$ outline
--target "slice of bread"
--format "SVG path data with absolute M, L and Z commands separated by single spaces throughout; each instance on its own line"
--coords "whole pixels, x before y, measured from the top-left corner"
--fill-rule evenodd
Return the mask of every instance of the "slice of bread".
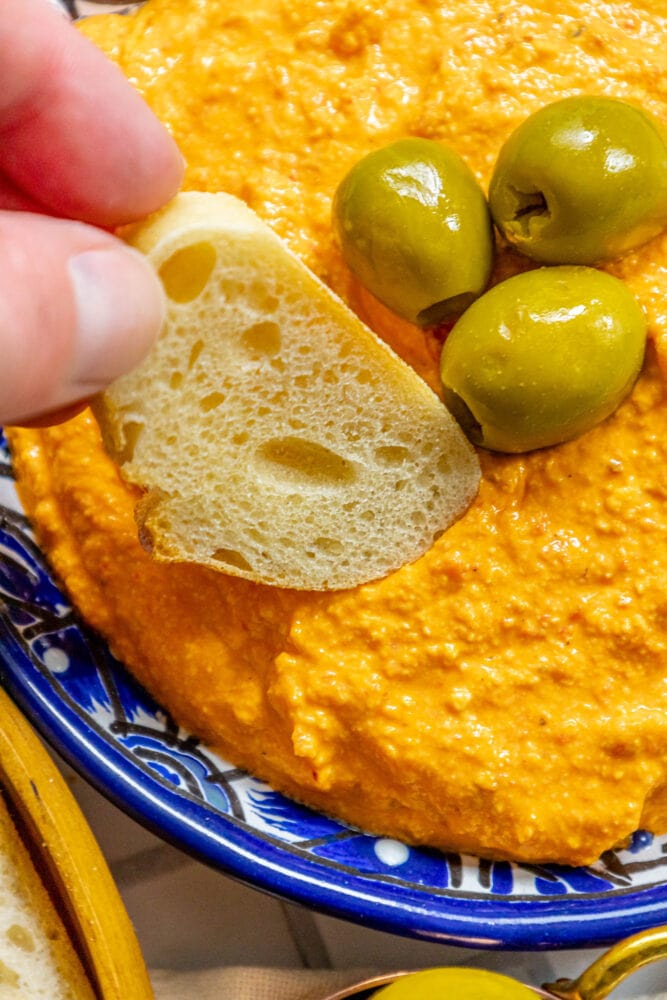
M 71 943 L 69 936 L 14 824 L 4 799 L 0 793 L 0 1000 L 94 1000 L 95 995 Z
M 340 589 L 378 578 L 420 556 L 467 507 L 477 492 L 480 474 L 476 453 L 433 391 L 344 305 L 246 205 L 227 194 L 183 193 L 164 209 L 126 234 L 129 242 L 148 256 L 163 281 L 169 305 L 162 336 L 144 364 L 116 382 L 94 405 L 106 446 L 126 479 L 148 491 L 136 510 L 141 538 L 157 559 L 194 562 L 259 582 L 299 589 Z

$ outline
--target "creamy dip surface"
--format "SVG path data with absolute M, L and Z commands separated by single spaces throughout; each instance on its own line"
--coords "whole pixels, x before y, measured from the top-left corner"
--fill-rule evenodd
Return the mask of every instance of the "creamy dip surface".
M 630 397 L 611 418 L 574 442 L 519 457 L 481 453 L 483 480 L 477 501 L 423 558 L 377 583 L 338 593 L 281 592 L 190 565 L 157 564 L 139 545 L 133 514 L 136 495 L 103 452 L 94 420 L 88 413 L 56 428 L 10 432 L 21 495 L 56 571 L 85 617 L 107 637 L 114 651 L 179 721 L 224 755 L 299 800 L 374 832 L 432 846 L 531 861 L 590 862 L 640 828 L 667 830 L 667 240 L 664 236 L 610 266 L 641 300 L 650 324 L 645 370 Z M 333 242 L 330 213 L 333 191 L 348 168 L 366 152 L 402 136 L 419 135 L 443 141 L 463 155 L 486 187 L 501 142 L 533 110 L 561 96 L 593 92 L 635 101 L 667 121 L 667 3 L 560 0 L 390 0 L 380 5 L 359 0 L 245 0 L 151 0 L 132 16 L 107 15 L 84 21 L 83 30 L 120 65 L 178 139 L 188 164 L 186 187 L 239 195 L 438 391 L 437 362 L 443 331 L 425 334 L 392 316 L 352 281 Z M 518 257 L 501 248 L 496 278 L 525 266 Z

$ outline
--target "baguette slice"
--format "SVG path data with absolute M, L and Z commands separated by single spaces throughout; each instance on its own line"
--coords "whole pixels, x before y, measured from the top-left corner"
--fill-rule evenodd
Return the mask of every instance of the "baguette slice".
M 4 800 L 0 794 L 0 1000 L 94 1000 L 94 993 L 62 922 L 14 824 Z
M 163 332 L 150 356 L 138 369 L 116 381 L 94 404 L 106 447 L 127 480 L 147 490 L 136 511 L 142 541 L 158 560 L 195 562 L 258 582 L 290 588 L 323 590 L 345 588 L 383 576 L 420 556 L 467 507 L 477 491 L 480 473 L 476 454 L 452 417 L 430 388 L 346 307 L 245 204 L 228 194 L 182 193 L 164 209 L 127 233 L 127 240 L 148 257 L 163 281 L 169 308 Z

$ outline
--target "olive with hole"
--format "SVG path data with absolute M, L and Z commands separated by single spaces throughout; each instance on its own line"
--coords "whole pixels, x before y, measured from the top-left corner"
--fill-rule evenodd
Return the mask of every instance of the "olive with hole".
M 667 139 L 661 123 L 640 108 L 611 97 L 582 96 L 562 99 L 535 112 L 512 133 L 499 153 L 489 188 L 489 203 L 496 226 L 508 242 L 537 262 L 552 264 L 594 264 L 620 256 L 657 235 L 667 226 Z
M 473 442 L 494 451 L 523 452 L 560 443 L 582 434 L 611 414 L 630 391 L 641 368 L 645 350 L 646 322 L 642 309 L 623 282 L 608 273 L 590 267 L 567 265 L 530 270 L 497 284 L 474 303 L 453 327 L 443 346 L 440 366 L 445 402 Z
M 430 969 L 410 974 L 400 978 L 390 985 L 373 994 L 373 1000 L 514 1000 L 535 1000 L 535 993 L 528 987 L 504 975 L 484 970 L 455 967 Z
M 398 315 L 422 327 L 434 326 L 460 313 L 487 287 L 493 262 L 494 248 L 493 228 L 486 198 L 472 171 L 455 151 L 433 140 L 409 137 L 372 152 L 354 165 L 336 189 L 333 206 L 333 225 L 345 260 L 351 271 L 368 290 Z

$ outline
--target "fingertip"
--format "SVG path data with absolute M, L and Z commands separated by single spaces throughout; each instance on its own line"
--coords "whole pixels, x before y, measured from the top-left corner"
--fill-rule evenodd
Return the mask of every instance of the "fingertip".
M 86 225 L 24 213 L 0 213 L 0 380 L 0 423 L 24 424 L 44 416 L 47 422 L 55 422 L 63 409 L 86 400 L 141 362 L 159 335 L 166 307 L 163 288 L 146 258 L 114 236 Z
M 73 419 L 85 410 L 88 406 L 90 401 L 86 398 L 56 409 L 48 411 L 37 416 L 22 419 L 13 421 L 13 425 L 19 427 L 33 429 L 37 429 L 55 426 Z
M 161 284 L 144 256 L 117 240 L 103 247 L 88 250 L 70 257 L 67 263 L 75 310 L 75 334 L 68 377 L 71 392 L 86 396 L 102 389 L 112 381 L 136 366 L 150 350 L 160 331 L 165 314 L 165 300 Z

